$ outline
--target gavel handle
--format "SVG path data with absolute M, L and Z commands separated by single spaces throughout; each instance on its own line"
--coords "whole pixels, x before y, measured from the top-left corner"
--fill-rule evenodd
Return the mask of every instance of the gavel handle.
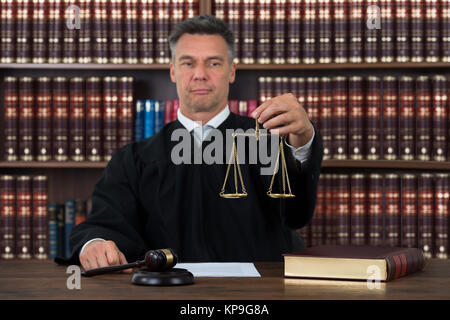
M 135 262 L 126 264 L 110 266 L 92 269 L 84 271 L 81 274 L 84 276 L 88 277 L 102 274 L 117 271 L 119 271 L 131 268 L 138 267 L 142 265 L 141 261 L 137 261 Z

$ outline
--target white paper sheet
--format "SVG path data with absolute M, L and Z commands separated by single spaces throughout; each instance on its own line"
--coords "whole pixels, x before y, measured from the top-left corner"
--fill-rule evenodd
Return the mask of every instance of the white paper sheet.
M 186 269 L 192 273 L 196 277 L 261 277 L 261 276 L 255 267 L 253 263 L 178 263 L 174 268 L 181 268 Z

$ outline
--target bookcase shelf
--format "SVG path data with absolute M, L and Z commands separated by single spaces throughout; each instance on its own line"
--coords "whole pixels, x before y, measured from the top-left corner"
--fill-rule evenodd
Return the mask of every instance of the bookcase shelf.
M 64 169 L 91 169 L 106 168 L 107 162 L 100 161 L 98 162 L 90 162 L 86 161 L 82 162 L 70 161 L 65 162 L 57 161 L 13 161 L 2 161 L 0 164 L 0 168 L 28 168 L 51 169 L 57 168 Z
M 450 63 L 446 62 L 426 63 L 341 63 L 319 64 L 237 64 L 237 70 L 312 70 L 361 69 L 377 69 L 384 68 L 395 69 L 446 68 L 450 68 Z M 76 63 L 72 64 L 58 63 L 53 64 L 47 63 L 38 64 L 28 63 L 11 63 L 7 64 L 0 64 L 0 69 L 39 70 L 45 69 L 88 70 L 169 70 L 169 64 L 116 64 Z

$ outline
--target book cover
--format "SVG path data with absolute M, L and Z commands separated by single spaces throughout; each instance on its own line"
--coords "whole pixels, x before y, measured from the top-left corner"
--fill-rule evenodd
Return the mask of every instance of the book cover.
M 418 202 L 417 206 L 418 212 L 418 246 L 423 252 L 425 258 L 432 258 L 434 250 L 433 242 L 434 236 L 434 219 L 433 221 L 435 211 L 433 181 L 434 175 L 429 173 L 421 173 L 418 177 L 418 190 L 417 194 L 418 198 Z
M 17 89 L 18 82 L 16 77 L 5 77 L 3 81 L 3 105 L 4 109 L 3 124 L 3 143 L 1 148 L 2 150 L 2 159 L 6 161 L 17 161 L 19 156 L 18 151 L 18 145 L 19 129 L 18 125 L 19 117 L 19 111 L 18 88 Z
M 123 33 L 124 39 L 123 49 L 124 53 L 124 62 L 128 64 L 134 64 L 138 63 L 138 59 L 139 57 L 138 52 L 139 34 L 138 23 L 139 19 L 138 0 L 126 0 L 124 6 L 124 19 L 123 23 L 124 29 Z
M 75 225 L 75 200 L 73 200 L 69 199 L 65 201 L 64 206 L 64 249 L 65 247 L 64 256 L 69 259 L 71 252 L 70 253 L 69 243 L 69 236 L 71 231 Z
M 32 63 L 42 63 L 46 62 L 47 54 L 47 47 L 46 42 L 47 33 L 48 9 L 46 1 L 33 1 L 31 11 L 31 26 L 32 24 L 31 39 L 32 43 L 31 44 L 32 60 L 31 58 Z
M 349 18 L 349 52 L 349 62 L 354 63 L 361 63 L 363 60 L 363 28 L 365 28 L 364 17 L 364 9 L 363 0 L 350 0 L 349 3 L 349 11 L 350 9 Z
M 108 76 L 103 78 L 103 148 L 103 161 L 109 161 L 112 155 L 117 149 L 117 143 L 118 103 L 118 77 L 114 77 Z
M 332 126 L 332 105 L 331 90 L 332 90 L 330 77 L 320 77 L 320 89 L 319 102 L 320 106 L 319 110 L 320 126 L 320 133 L 322 137 L 323 145 L 323 160 L 327 160 L 332 157 L 333 139 L 332 133 L 334 129 Z
M 79 18 L 75 15 L 77 14 L 75 10 L 67 10 L 68 7 L 72 5 L 77 5 L 77 0 L 64 0 L 63 7 L 63 11 L 62 11 L 64 18 L 62 26 L 63 26 L 62 33 L 63 38 L 62 41 L 62 63 L 77 63 L 77 46 L 79 34 L 81 29 L 73 28 L 72 29 L 67 27 L 67 21 L 75 21 Z
M 399 146 L 400 160 L 415 160 L 415 155 L 416 117 L 416 106 L 414 102 L 413 77 L 411 76 L 401 76 L 399 80 Z
M 368 240 L 367 244 L 375 246 L 382 245 L 384 241 L 384 236 L 385 230 L 384 226 L 383 197 L 383 175 L 379 173 L 368 173 L 367 184 L 367 228 Z
M 364 4 L 364 16 L 365 26 L 363 23 L 364 37 L 364 62 L 369 63 L 374 63 L 378 62 L 378 46 L 380 42 L 378 39 L 378 34 L 382 32 L 376 28 L 367 28 L 367 22 L 380 17 L 376 16 L 381 13 L 381 9 L 379 8 L 380 0 L 366 0 Z
M 384 203 L 385 218 L 385 227 L 386 231 L 385 236 L 385 245 L 393 247 L 399 247 L 401 243 L 401 217 L 400 178 L 399 174 L 395 173 L 388 173 L 384 175 L 385 186 L 384 184 L 385 204 Z
M 383 143 L 383 160 L 397 160 L 399 157 L 399 149 L 398 145 L 399 141 L 399 126 L 398 122 L 399 118 L 398 91 L 398 82 L 396 77 L 392 76 L 383 76 L 382 85 L 382 102 L 383 106 L 382 110 L 383 126 L 383 131 L 382 135 Z
M 350 175 L 350 203 L 351 207 L 350 216 L 350 225 L 351 223 L 350 232 L 350 245 L 366 245 L 367 231 L 366 229 L 367 225 L 367 195 L 366 178 L 365 174 L 361 173 L 354 173 Z
M 85 148 L 86 144 L 85 140 L 86 128 L 85 120 L 86 116 L 85 101 L 85 79 L 81 77 L 74 77 L 69 79 L 69 89 L 70 93 L 69 104 L 69 158 L 73 161 L 84 161 L 86 157 Z
M 101 161 L 102 157 L 102 107 L 102 100 L 101 77 L 88 77 L 86 80 L 86 159 L 89 161 Z
M 169 35 L 170 6 L 170 0 L 155 0 L 155 38 L 155 62 L 159 64 L 164 64 L 170 62 L 169 51 L 169 45 L 167 39 Z
M 0 175 L 0 259 L 14 259 L 16 256 L 16 218 L 17 214 L 16 205 L 16 178 L 12 175 L 4 175 Z
M 52 113 L 51 106 L 52 97 L 51 92 L 51 77 L 38 77 L 36 80 L 36 118 L 35 122 L 36 128 L 36 159 L 39 161 L 47 161 L 51 159 L 52 152 L 51 151 L 51 121 L 52 121 L 51 117 Z
M 302 55 L 302 63 L 307 64 L 312 64 L 316 63 L 316 36 L 317 15 L 317 4 L 318 0 L 306 0 L 303 3 L 304 13 L 302 17 Z
M 93 14 L 94 18 L 92 22 L 93 29 L 91 34 L 93 41 L 92 54 L 93 62 L 100 64 L 109 62 L 108 47 L 110 45 L 108 35 L 108 5 L 106 0 L 102 0 L 98 1 L 93 1 Z
M 1 24 L 0 33 L 0 63 L 13 63 L 15 59 L 15 40 L 16 35 L 15 24 L 15 20 L 17 16 L 17 8 L 12 1 L 0 1 L 0 26 Z
M 447 103 L 448 96 L 447 93 L 447 80 L 445 76 L 441 75 L 435 75 L 431 77 L 432 85 L 432 125 L 432 160 L 437 161 L 447 161 L 447 147 L 448 143 L 447 132 L 448 110 Z
M 62 9 L 63 4 L 63 0 L 50 0 L 48 6 L 49 10 L 48 21 L 48 36 L 47 40 L 48 52 L 47 63 L 62 63 L 62 42 L 63 38 L 62 34 L 64 21 L 64 13 Z
M 49 188 L 48 183 L 48 177 L 44 175 L 33 176 L 32 183 L 32 238 L 33 258 L 41 260 L 49 258 L 49 227 L 48 204 L 48 192 Z
M 440 58 L 440 52 L 439 54 L 440 44 L 440 32 L 439 28 L 440 22 L 439 5 L 438 1 L 434 0 L 425 0 L 425 56 L 426 54 L 425 61 L 428 62 L 438 62 Z
M 242 51 L 241 53 L 242 59 L 241 63 L 246 64 L 254 64 L 256 61 L 256 51 L 255 53 L 257 37 L 256 36 L 256 17 L 257 13 L 256 8 L 256 0 L 243 0 L 243 17 L 242 24 Z
M 134 123 L 133 114 L 133 90 L 134 78 L 132 77 L 125 76 L 118 79 L 118 113 L 117 144 L 117 149 L 133 141 L 133 121 Z
M 225 6 L 224 7 L 223 3 L 218 5 L 222 8 L 218 11 L 225 16 L 222 17 L 222 19 L 227 22 L 230 29 L 233 33 L 235 37 L 234 42 L 234 47 L 235 55 L 233 61 L 237 64 L 241 62 L 241 31 L 242 9 L 242 0 L 229 0 L 226 1 L 228 5 L 227 12 L 223 11 Z M 216 11 L 218 4 L 216 1 Z
M 15 28 L 15 50 L 16 56 L 15 63 L 31 63 L 31 55 L 32 45 L 31 40 L 32 36 L 31 31 L 32 23 L 32 0 L 23 0 L 14 4 L 17 8 L 15 20 L 16 23 Z
M 424 62 L 424 15 L 423 10 L 424 5 L 423 0 L 411 0 L 411 53 L 411 62 Z
M 393 62 L 394 60 L 395 31 L 394 30 L 395 23 L 394 14 L 394 9 L 395 3 L 391 0 L 380 0 L 381 25 L 382 25 L 381 31 L 380 52 L 380 62 Z
M 154 39 L 155 33 L 155 27 L 154 25 L 156 18 L 157 13 L 155 11 L 154 4 L 154 0 L 140 0 L 138 4 L 139 12 L 138 20 L 138 24 L 139 32 L 138 37 L 139 45 L 138 43 L 139 59 L 140 63 L 146 64 L 150 64 L 154 63 L 154 59 L 155 43 Z
M 27 175 L 21 175 L 16 177 L 16 204 L 17 208 L 16 225 L 16 257 L 19 259 L 31 259 L 33 254 L 32 249 L 32 212 L 33 208 L 32 193 L 32 183 L 31 176 Z
M 124 62 L 124 54 L 123 49 L 124 45 L 123 26 L 124 21 L 123 12 L 123 0 L 108 0 L 108 31 L 109 53 L 109 62 L 115 64 L 120 64 Z
M 349 116 L 348 129 L 349 139 L 348 146 L 350 159 L 355 160 L 362 160 L 364 156 L 364 121 L 365 115 L 364 111 L 363 88 L 363 78 L 360 76 L 353 76 L 349 78 L 348 87 L 348 100 Z
M 155 125 L 155 101 L 150 99 L 146 99 L 148 100 L 145 100 L 144 109 L 144 139 L 148 138 L 154 135 Z
M 92 32 L 93 18 L 92 14 L 93 12 L 91 9 L 93 0 L 79 0 L 78 5 L 80 9 L 79 13 L 80 23 L 80 27 L 78 40 L 77 47 L 78 54 L 77 55 L 77 63 L 91 63 L 93 55 L 92 50 Z
M 417 112 L 417 116 L 416 149 L 417 159 L 427 161 L 431 160 L 432 143 L 433 143 L 431 130 L 432 126 L 433 115 L 432 108 L 430 80 L 428 76 L 418 76 L 415 81 L 415 93 Z
M 54 77 L 52 83 L 53 87 L 52 94 L 52 131 L 53 129 L 52 138 L 52 156 L 54 160 L 61 161 L 67 161 L 69 157 L 69 85 L 68 78 L 64 77 Z
M 402 247 L 417 248 L 417 180 L 417 176 L 413 174 L 406 173 L 401 176 L 401 204 L 402 202 L 401 211 L 401 243 Z
M 347 159 L 348 155 L 348 105 L 347 82 L 347 77 L 343 76 L 336 76 L 332 78 L 332 106 L 331 127 L 333 128 L 332 133 L 332 146 L 331 155 L 333 159 L 342 160 Z
M 75 226 L 85 221 L 86 219 L 87 214 L 86 210 L 86 201 L 78 198 L 74 200 L 74 226 Z
M 30 161 L 34 160 L 35 148 L 34 142 L 35 132 L 35 128 L 34 124 L 35 118 L 35 108 L 34 83 L 34 79 L 30 77 L 19 77 L 19 135 L 18 139 L 19 159 L 23 161 Z
M 134 137 L 135 141 L 138 141 L 144 138 L 145 115 L 145 100 L 136 100 L 135 109 L 135 126 Z
M 331 4 L 331 0 L 318 0 L 318 63 L 330 63 L 332 60 L 332 35 Z
M 382 128 L 382 110 L 380 95 L 381 79 L 377 76 L 368 76 L 366 79 L 366 91 L 364 96 L 365 100 L 365 109 L 364 113 L 365 117 L 365 126 L 366 130 L 365 134 L 366 142 L 364 153 L 367 160 L 379 160 L 381 157 L 382 147 L 381 142 L 383 129 Z
M 287 7 L 287 11 L 285 15 L 287 19 L 286 24 L 286 32 L 287 38 L 284 40 L 287 42 L 286 51 L 286 62 L 289 64 L 299 64 L 301 61 L 301 52 L 300 48 L 301 42 L 301 23 L 302 15 L 301 4 L 301 0 L 288 0 L 286 5 Z
M 395 25 L 396 27 L 395 32 L 396 38 L 395 36 L 396 62 L 409 62 L 411 57 L 410 49 L 410 27 L 409 25 L 410 21 L 409 0 L 395 0 Z
M 332 19 L 333 27 L 332 38 L 333 36 L 332 48 L 334 52 L 334 57 L 333 59 L 334 63 L 347 63 L 348 59 L 348 23 L 349 13 L 348 0 L 333 0 L 333 4 L 332 8 L 333 12 Z

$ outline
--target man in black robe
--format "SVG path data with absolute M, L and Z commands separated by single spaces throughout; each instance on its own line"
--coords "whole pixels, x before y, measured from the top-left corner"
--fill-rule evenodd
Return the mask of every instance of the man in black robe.
M 227 103 L 230 83 L 234 82 L 236 66 L 233 62 L 234 35 L 221 20 L 204 15 L 179 23 L 169 38 L 172 55 L 170 70 L 171 79 L 176 85 L 180 103 L 177 120 L 167 124 L 155 136 L 123 146 L 113 156 L 95 187 L 92 197 L 92 210 L 85 221 L 72 229 L 69 242 L 72 254 L 69 260 L 80 263 L 86 269 L 118 264 L 141 259 L 147 250 L 172 247 L 182 262 L 281 261 L 283 253 L 304 247 L 304 243 L 295 231 L 309 223 L 313 215 L 323 150 L 321 140 L 304 109 L 291 93 L 270 99 L 258 107 L 250 118 L 230 113 Z M 208 147 L 213 133 L 222 133 L 225 140 L 227 129 L 255 129 L 256 120 L 266 129 L 284 136 L 283 146 L 290 185 L 294 198 L 278 199 L 268 197 L 267 192 L 272 176 L 261 174 L 261 165 L 247 162 L 240 165 L 247 196 L 239 199 L 226 199 L 218 196 L 225 179 L 228 156 L 224 150 L 222 163 L 193 163 L 174 160 L 180 141 L 173 138 L 180 132 L 187 133 L 192 156 Z M 226 188 L 234 189 L 233 174 L 231 170 Z M 256 152 L 246 147 L 248 152 Z M 276 176 L 281 176 L 281 169 Z

